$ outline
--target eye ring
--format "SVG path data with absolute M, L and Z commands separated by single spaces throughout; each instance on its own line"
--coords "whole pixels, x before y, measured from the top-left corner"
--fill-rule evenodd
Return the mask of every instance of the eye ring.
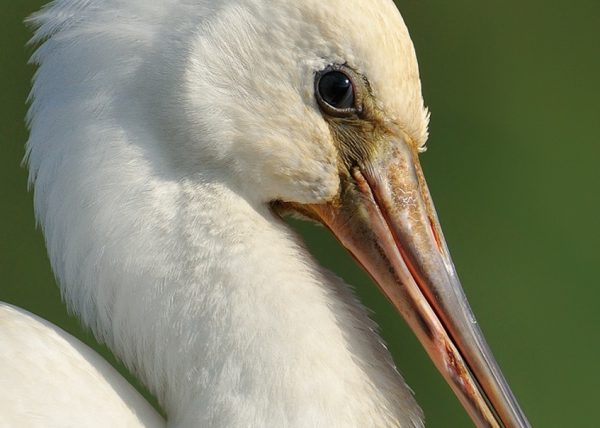
M 337 65 L 331 65 L 316 74 L 315 81 L 315 95 L 321 110 L 330 115 L 338 117 L 346 117 L 355 115 L 360 112 L 359 103 L 359 98 L 354 80 L 355 74 L 348 67 Z

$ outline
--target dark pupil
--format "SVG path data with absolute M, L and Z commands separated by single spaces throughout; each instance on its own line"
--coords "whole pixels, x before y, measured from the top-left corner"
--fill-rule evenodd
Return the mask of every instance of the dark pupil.
M 354 101 L 354 94 L 352 82 L 350 80 L 344 73 L 337 71 L 332 71 L 323 75 L 319 82 L 319 90 L 321 98 L 327 103 L 333 107 L 340 109 L 344 109 L 353 107 Z

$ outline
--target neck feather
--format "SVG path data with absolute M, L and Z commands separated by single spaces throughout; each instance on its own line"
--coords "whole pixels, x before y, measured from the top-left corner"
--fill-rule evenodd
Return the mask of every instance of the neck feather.
M 178 172 L 150 128 L 128 119 L 129 127 L 98 127 L 89 111 L 70 108 L 72 123 L 78 123 L 78 133 L 39 133 L 46 117 L 37 112 L 32 123 L 32 136 L 28 144 L 30 172 L 34 184 L 36 214 L 43 228 L 51 261 L 66 302 L 99 339 L 108 345 L 159 399 L 173 425 L 219 427 L 264 426 L 421 427 L 420 412 L 369 319 L 344 283 L 317 265 L 296 235 L 271 213 L 267 205 L 244 197 L 216 171 L 192 174 Z M 63 114 L 58 107 L 43 114 Z
M 153 51 L 155 30 L 149 23 L 161 19 L 139 19 L 140 7 L 135 7 L 126 24 L 115 26 L 113 10 L 60 2 L 36 16 L 34 21 L 40 26 L 34 41 L 46 40 L 32 59 L 40 65 L 32 92 L 28 162 L 35 191 L 36 214 L 43 229 L 51 261 L 68 306 L 116 353 L 159 399 L 174 426 L 305 426 L 358 427 L 421 426 L 420 412 L 364 310 L 341 281 L 317 265 L 297 237 L 261 203 L 250 201 L 215 173 L 180 172 L 173 164 L 182 160 L 170 158 L 173 143 L 160 136 L 164 124 L 147 121 L 147 109 L 157 108 L 154 97 L 147 107 L 139 95 L 148 92 L 139 69 L 145 69 L 144 54 Z M 102 18 L 111 25 L 83 27 L 84 18 L 93 23 Z M 160 15 L 163 5 L 143 10 Z M 198 4 L 188 6 L 198 13 Z M 77 67 L 66 67 L 70 59 Z M 90 37 L 101 30 L 101 37 Z
M 143 180 L 122 187 L 118 200 L 102 200 L 86 208 L 80 205 L 79 216 L 45 225 L 49 248 L 68 303 L 94 331 L 141 379 L 159 399 L 174 426 L 419 426 L 420 412 L 364 310 L 341 281 L 317 265 L 294 233 L 262 204 L 253 205 L 233 191 L 205 177 L 201 179 L 169 181 Z M 71 232 L 69 240 L 56 241 L 51 229 Z

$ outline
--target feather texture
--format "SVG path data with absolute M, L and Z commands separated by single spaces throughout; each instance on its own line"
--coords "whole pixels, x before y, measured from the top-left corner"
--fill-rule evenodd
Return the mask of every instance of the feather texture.
M 322 202 L 338 191 L 335 146 L 312 96 L 314 72 L 330 63 L 348 63 L 369 77 L 375 93 L 390 117 L 418 141 L 426 139 L 427 113 L 423 106 L 415 56 L 408 33 L 391 0 L 359 1 L 159 0 L 57 0 L 30 19 L 37 30 L 32 42 L 40 45 L 31 60 L 37 64 L 28 119 L 32 131 L 26 151 L 37 217 L 45 236 L 51 262 L 69 308 L 138 375 L 164 406 L 171 426 L 255 427 L 421 427 L 420 411 L 363 308 L 342 281 L 316 264 L 296 235 L 270 211 L 268 201 Z

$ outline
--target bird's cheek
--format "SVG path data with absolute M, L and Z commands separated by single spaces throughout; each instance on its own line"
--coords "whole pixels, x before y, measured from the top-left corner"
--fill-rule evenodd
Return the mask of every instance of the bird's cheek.
M 276 194 L 271 200 L 275 199 L 290 202 L 295 202 L 305 204 L 314 204 L 323 203 L 332 199 L 339 193 L 340 184 L 340 180 L 337 167 L 333 161 L 329 162 L 306 159 L 301 163 L 305 166 L 299 168 L 292 166 L 284 166 L 276 171 L 272 177 L 274 190 Z
M 268 139 L 260 138 L 236 145 L 239 148 L 244 148 L 248 152 L 236 158 L 245 160 L 241 171 L 253 170 L 253 174 L 245 174 L 241 181 L 243 186 L 251 186 L 253 194 L 260 193 L 262 200 L 267 203 L 276 200 L 306 204 L 323 203 L 334 198 L 338 193 L 340 186 L 337 151 L 326 130 L 307 122 L 308 127 L 298 127 L 305 132 L 294 133 L 282 127 L 275 127 Z M 249 180 L 259 180 L 251 184 Z M 247 138 L 257 137 L 248 134 Z

